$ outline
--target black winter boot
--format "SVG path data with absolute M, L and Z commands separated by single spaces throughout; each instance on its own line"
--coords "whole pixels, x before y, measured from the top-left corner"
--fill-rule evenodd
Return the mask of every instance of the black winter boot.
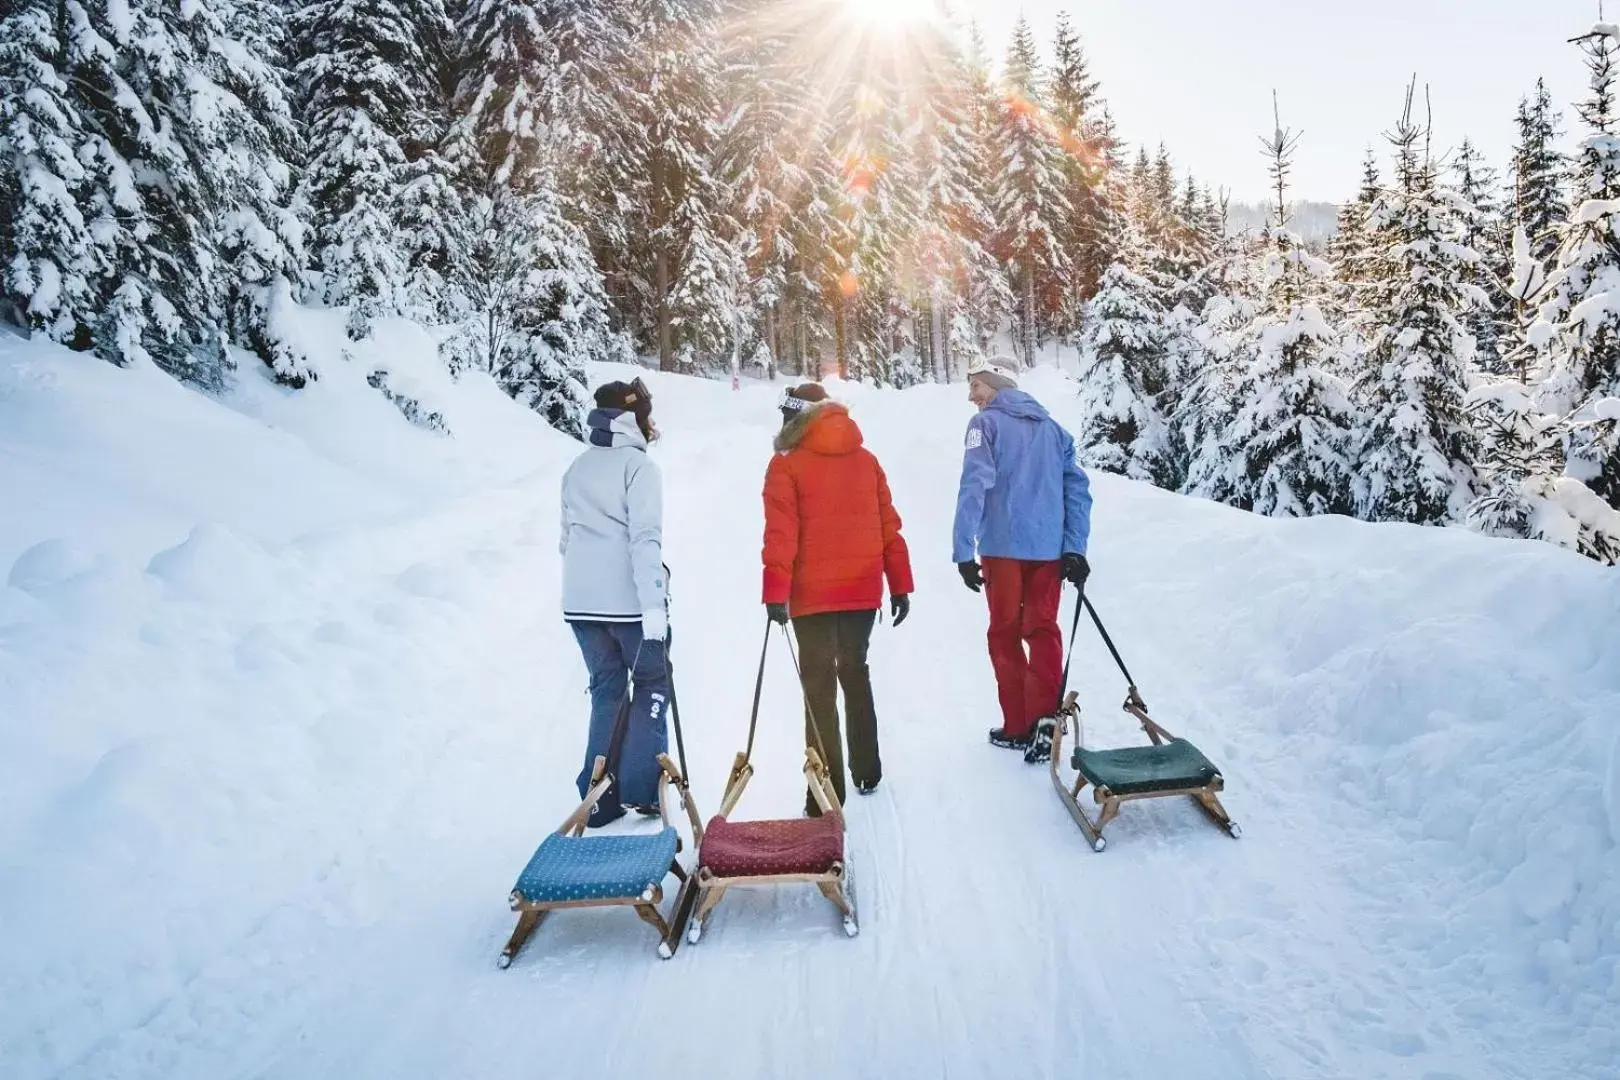
M 992 745 L 1003 748 L 1019 750 L 1027 750 L 1033 739 L 1032 735 L 1015 736 L 1007 734 L 1004 727 L 989 729 L 988 740 Z
M 1042 718 L 1038 722 L 1033 736 L 1024 754 L 1025 763 L 1034 764 L 1048 762 L 1051 757 L 1055 722 L 1054 718 Z

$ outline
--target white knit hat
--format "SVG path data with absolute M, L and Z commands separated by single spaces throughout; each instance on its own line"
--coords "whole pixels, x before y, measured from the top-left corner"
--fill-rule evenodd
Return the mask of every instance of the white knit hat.
M 976 357 L 968 363 L 967 374 L 970 380 L 977 378 L 996 390 L 1015 389 L 1018 385 L 1017 373 L 1018 369 L 1017 362 L 1001 353 L 989 358 Z

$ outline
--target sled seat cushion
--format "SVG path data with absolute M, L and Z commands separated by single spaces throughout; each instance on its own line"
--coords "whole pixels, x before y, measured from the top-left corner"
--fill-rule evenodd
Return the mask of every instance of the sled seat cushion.
M 699 854 L 699 865 L 718 877 L 739 877 L 826 873 L 844 858 L 844 833 L 842 818 L 834 813 L 815 818 L 733 822 L 717 815 L 709 823 L 704 833 Z
M 668 826 L 656 834 L 589 836 L 575 837 L 552 834 L 543 841 L 520 875 L 513 891 L 530 903 L 553 903 L 640 898 L 649 888 L 660 884 L 674 862 L 677 849 L 677 831 Z
M 1198 749 L 1185 739 L 1173 738 L 1164 744 L 1101 750 L 1075 748 L 1072 765 L 1092 785 L 1109 789 L 1114 795 L 1130 795 L 1204 787 L 1219 775 L 1219 771 Z

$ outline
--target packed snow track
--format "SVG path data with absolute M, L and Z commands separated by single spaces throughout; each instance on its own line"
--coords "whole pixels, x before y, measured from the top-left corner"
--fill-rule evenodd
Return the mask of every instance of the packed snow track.
M 872 652 L 885 778 L 849 809 L 862 932 L 852 940 L 813 888 L 730 893 L 700 943 L 660 962 L 649 929 L 626 910 L 553 914 L 508 972 L 493 963 L 512 926 L 505 894 L 534 847 L 571 810 L 587 714 L 584 666 L 558 613 L 557 482 L 574 446 L 532 424 L 488 387 L 440 387 L 456 440 L 412 429 L 373 394 L 322 380 L 298 421 L 272 389 L 239 390 L 228 409 L 160 378 L 11 343 L 0 349 L 0 863 L 0 1073 L 12 1080 L 569 1076 L 1402 1078 L 1486 1080 L 1620 1077 L 1620 658 L 1620 577 L 1550 546 L 1340 520 L 1271 521 L 1099 475 L 1090 590 L 1157 716 L 1220 764 L 1244 839 L 1234 843 L 1182 799 L 1129 804 L 1093 855 L 1039 769 L 984 744 L 996 716 L 982 598 L 962 589 L 947 551 L 966 405 L 961 386 L 883 392 L 837 386 L 886 469 L 919 575 L 911 620 L 877 628 Z M 696 798 L 709 814 L 745 731 L 759 637 L 760 496 L 779 388 L 652 377 L 664 470 L 676 672 Z M 747 816 L 789 815 L 800 805 L 801 718 L 786 652 L 772 657 Z M 1089 634 L 1074 662 L 1090 746 L 1135 742 L 1119 674 Z M 1073 393 L 1050 371 L 1028 384 L 1064 419 Z

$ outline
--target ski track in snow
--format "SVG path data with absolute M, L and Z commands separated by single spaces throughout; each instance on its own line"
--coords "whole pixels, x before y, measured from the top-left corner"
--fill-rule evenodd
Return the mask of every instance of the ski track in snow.
M 1620 746 L 1599 718 L 1620 713 L 1615 579 L 1559 553 L 1454 534 L 1327 522 L 1275 523 L 1098 477 L 1093 594 L 1158 719 L 1197 741 L 1228 775 L 1227 805 L 1246 833 L 1233 843 L 1183 799 L 1128 804 L 1093 855 L 1051 790 L 1047 774 L 983 743 L 996 718 L 981 598 L 965 592 L 946 556 L 965 406 L 958 386 L 885 396 L 849 386 L 857 417 L 888 471 L 919 579 L 911 620 L 878 626 L 871 649 L 886 778 L 849 810 L 861 933 L 852 941 L 814 888 L 730 891 L 699 943 L 660 963 L 650 930 L 626 910 L 552 913 L 508 972 L 492 964 L 513 923 L 504 896 L 535 844 L 569 812 L 587 710 L 584 669 L 557 612 L 556 505 L 560 457 L 526 478 L 380 523 L 331 530 L 268 549 L 218 526 L 118 563 L 57 549 L 34 554 L 1 605 L 0 652 L 19 646 L 28 663 L 0 667 L 0 702 L 75 721 L 74 734 L 37 751 L 41 773 L 82 762 L 77 786 L 15 796 L 26 817 L 0 833 L 0 951 L 0 1074 L 16 1080 L 627 1075 L 1033 1077 L 1101 1076 L 1519 1078 L 1620 1076 L 1620 925 L 1615 863 Z M 759 493 L 774 417 L 767 392 L 658 380 L 677 682 L 699 810 L 713 814 L 731 755 L 743 745 L 762 618 L 758 600 Z M 802 797 L 799 706 L 780 638 L 773 643 L 753 779 L 741 816 L 792 815 Z M 1090 745 L 1136 741 L 1118 673 L 1084 626 L 1075 664 Z

